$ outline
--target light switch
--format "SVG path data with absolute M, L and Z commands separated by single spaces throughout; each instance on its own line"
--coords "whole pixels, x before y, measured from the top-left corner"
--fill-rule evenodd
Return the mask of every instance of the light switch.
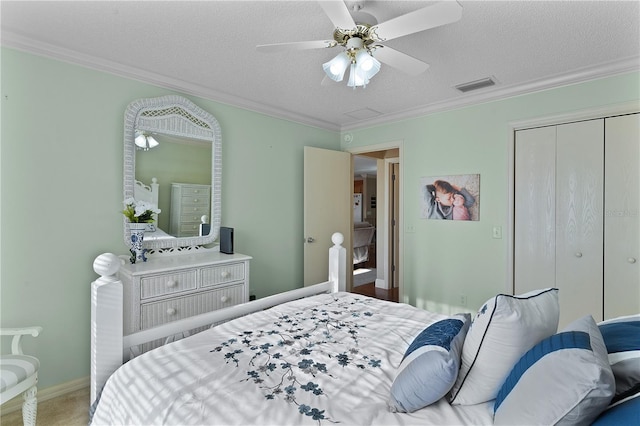
M 494 226 L 493 229 L 493 238 L 496 239 L 501 239 L 502 237 L 502 230 L 501 226 Z

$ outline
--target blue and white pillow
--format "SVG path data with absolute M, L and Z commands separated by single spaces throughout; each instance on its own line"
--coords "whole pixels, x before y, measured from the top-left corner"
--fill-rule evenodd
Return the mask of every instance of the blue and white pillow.
M 407 350 L 402 360 L 391 388 L 389 403 L 390 410 L 394 412 L 412 412 L 438 401 L 449 391 L 455 382 L 459 369 L 461 352 L 465 337 L 471 321 L 471 315 L 467 313 L 455 315 L 449 318 L 441 320 L 429 326 L 416 337 Z
M 633 425 L 640 425 L 640 392 L 635 395 L 617 403 L 611 406 L 596 419 L 592 426 L 610 426 Z
M 517 296 L 500 294 L 488 300 L 477 313 L 466 337 L 462 353 L 460 372 L 451 393 L 450 402 L 454 405 L 474 405 L 495 399 L 499 389 L 513 366 L 524 353 L 542 340 L 556 333 L 559 319 L 558 289 L 548 288 L 530 292 Z
M 612 404 L 640 392 L 640 314 L 629 316 L 621 317 L 608 320 L 598 323 L 601 332 L 607 349 L 609 362 L 616 380 L 616 392 Z
M 600 331 L 592 317 L 588 315 L 570 324 L 562 332 L 543 340 L 520 358 L 505 381 L 499 392 L 494 405 L 494 425 L 543 424 L 590 424 L 604 411 L 609 404 L 615 392 L 615 380 L 608 362 L 606 348 Z

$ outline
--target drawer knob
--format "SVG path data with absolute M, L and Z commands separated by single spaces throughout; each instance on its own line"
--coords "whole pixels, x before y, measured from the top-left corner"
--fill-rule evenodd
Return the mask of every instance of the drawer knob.
M 177 312 L 176 308 L 168 308 L 166 312 L 168 316 L 169 315 L 172 316 L 176 314 Z
M 580 258 L 584 255 L 580 252 L 576 252 L 575 255 L 577 258 Z
M 629 257 L 628 260 L 628 262 L 632 264 L 635 263 L 636 263 L 636 259 L 632 257 Z
M 194 202 L 196 202 L 196 204 L 199 200 L 200 199 L 194 198 Z
M 221 273 L 221 277 L 224 278 L 229 278 L 231 276 L 231 272 L 229 271 L 224 271 Z
M 229 301 L 230 299 L 230 297 L 226 295 L 223 295 L 220 299 L 222 303 L 225 303 Z
M 166 284 L 167 287 L 169 288 L 173 288 L 177 286 L 177 281 L 173 280 L 169 280 Z

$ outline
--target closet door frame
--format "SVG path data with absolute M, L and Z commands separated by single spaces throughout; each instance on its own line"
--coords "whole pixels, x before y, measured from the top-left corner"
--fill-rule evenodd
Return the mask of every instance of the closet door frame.
M 515 255 L 514 251 L 515 187 L 515 137 L 516 131 L 534 127 L 557 125 L 578 121 L 604 118 L 610 116 L 629 114 L 640 111 L 640 100 L 601 107 L 582 110 L 570 113 L 542 116 L 525 120 L 514 121 L 507 124 L 508 140 L 508 157 L 507 219 L 505 238 L 507 263 L 506 267 L 505 294 L 514 294 L 514 267 Z

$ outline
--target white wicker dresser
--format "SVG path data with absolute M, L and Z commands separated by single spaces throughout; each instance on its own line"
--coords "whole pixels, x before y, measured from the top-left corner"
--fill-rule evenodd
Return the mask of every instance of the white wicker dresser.
M 243 303 L 249 301 L 249 264 L 251 257 L 238 253 L 230 255 L 208 250 L 199 253 L 151 258 L 147 262 L 134 264 L 126 263 L 117 274 L 123 285 L 124 307 L 124 321 L 123 326 L 125 335 L 179 319 Z M 160 345 L 157 343 L 140 348 L 142 352 Z

